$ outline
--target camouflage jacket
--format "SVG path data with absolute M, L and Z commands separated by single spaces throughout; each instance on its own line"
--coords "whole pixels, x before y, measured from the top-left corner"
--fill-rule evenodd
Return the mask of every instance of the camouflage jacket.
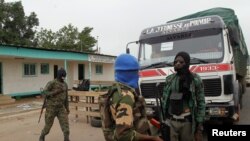
M 46 106 L 49 107 L 53 106 L 54 107 L 60 107 L 64 106 L 67 110 L 69 108 L 68 97 L 68 87 L 66 83 L 65 82 L 61 82 L 56 79 L 47 83 L 47 84 L 44 90 L 46 95 L 47 101 Z
M 196 123 L 203 123 L 205 118 L 205 100 L 203 84 L 201 79 L 198 74 L 192 73 L 193 77 L 193 80 L 190 87 L 191 97 L 187 103 L 188 103 L 188 107 L 190 108 L 192 117 L 192 132 L 194 133 L 196 125 Z M 169 105 L 169 98 L 172 90 L 173 91 L 179 91 L 179 76 L 175 74 L 173 74 L 166 77 L 166 84 L 163 91 L 163 108 L 165 113 L 164 113 L 166 116 L 166 111 L 168 111 Z
M 134 89 L 128 86 L 118 83 L 121 89 L 115 92 L 112 96 L 112 100 L 110 108 L 112 115 L 113 118 L 115 122 L 114 133 L 114 140 L 125 141 L 134 141 L 138 140 L 138 133 L 143 134 L 147 134 L 149 130 L 148 120 L 147 120 L 145 108 L 145 100 L 137 95 Z

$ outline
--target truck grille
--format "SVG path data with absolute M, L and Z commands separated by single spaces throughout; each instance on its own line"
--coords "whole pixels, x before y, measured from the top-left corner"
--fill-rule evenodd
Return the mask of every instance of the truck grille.
M 214 79 L 205 79 L 201 81 L 203 81 L 205 96 L 220 96 L 221 94 L 222 89 L 221 88 L 221 80 L 220 78 L 216 78 Z
M 156 84 L 157 83 L 143 83 L 140 85 L 141 89 L 141 90 L 143 94 L 144 98 L 155 98 L 156 94 L 155 92 Z M 158 91 L 160 95 L 161 97 L 163 93 L 163 88 L 165 84 L 166 83 L 160 83 L 159 85 L 159 89 Z
M 221 95 L 221 80 L 220 78 L 216 78 L 214 79 L 205 79 L 201 81 L 203 81 L 205 96 L 217 96 Z M 141 90 L 143 94 L 144 98 L 155 98 L 155 88 L 156 83 L 143 83 L 140 85 L 141 89 Z M 160 83 L 159 88 L 159 93 L 161 97 L 163 93 L 163 88 L 165 84 L 165 83 L 161 82 L 163 83 Z

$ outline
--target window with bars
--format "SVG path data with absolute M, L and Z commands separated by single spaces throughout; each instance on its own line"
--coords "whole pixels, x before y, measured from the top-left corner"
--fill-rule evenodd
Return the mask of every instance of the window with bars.
M 41 74 L 49 74 L 49 64 L 47 63 L 42 63 L 41 66 Z
M 36 74 L 36 64 L 34 63 L 25 63 L 23 69 L 24 67 L 24 76 L 35 76 Z
M 96 71 L 96 74 L 102 74 L 103 72 L 103 65 L 99 64 L 98 63 L 95 67 Z

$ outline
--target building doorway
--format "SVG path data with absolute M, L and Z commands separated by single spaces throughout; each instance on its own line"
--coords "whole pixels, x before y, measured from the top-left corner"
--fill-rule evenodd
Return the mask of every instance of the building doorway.
M 57 78 L 58 65 L 54 65 L 54 79 Z
M 84 80 L 85 78 L 85 74 L 84 76 L 85 72 L 85 68 L 84 64 L 78 64 L 78 80 Z

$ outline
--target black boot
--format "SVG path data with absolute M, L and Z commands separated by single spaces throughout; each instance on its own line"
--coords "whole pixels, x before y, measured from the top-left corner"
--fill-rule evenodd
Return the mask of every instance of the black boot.
M 40 141 L 45 141 L 45 135 L 40 135 L 39 140 Z

